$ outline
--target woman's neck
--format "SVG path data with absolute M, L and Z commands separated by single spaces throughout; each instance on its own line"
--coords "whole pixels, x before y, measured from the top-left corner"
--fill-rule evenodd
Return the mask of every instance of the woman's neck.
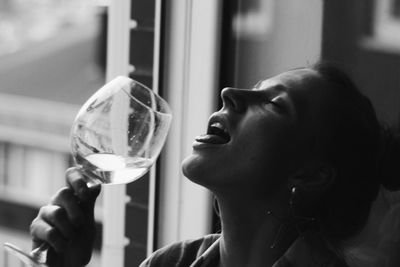
M 222 267 L 228 266 L 232 267 L 239 266 L 255 267 L 260 266 L 272 266 L 287 250 L 297 237 L 297 233 L 294 229 L 288 228 L 283 224 L 285 216 L 285 208 L 277 208 L 283 204 L 273 204 L 266 201 L 261 201 L 251 200 L 251 203 L 246 201 L 244 197 L 232 198 L 217 197 L 221 220 L 222 234 L 220 246 L 220 258 Z

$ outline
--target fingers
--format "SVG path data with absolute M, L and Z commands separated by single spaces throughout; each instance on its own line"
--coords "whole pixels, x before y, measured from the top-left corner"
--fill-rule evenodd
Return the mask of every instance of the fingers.
M 41 208 L 37 217 L 32 221 L 30 229 L 33 240 L 33 248 L 36 248 L 45 243 L 49 244 L 57 259 L 62 255 L 74 251 L 75 247 L 79 246 L 78 250 L 80 254 L 80 247 L 90 247 L 89 241 L 94 238 L 95 234 L 94 219 L 94 204 L 96 199 L 100 192 L 100 186 L 88 187 L 86 181 L 88 181 L 86 177 L 79 168 L 69 168 L 66 173 L 67 187 L 60 189 L 53 197 L 48 205 Z M 84 232 L 85 236 L 81 236 Z
M 35 248 L 39 246 L 42 241 L 44 241 L 54 248 L 58 253 L 62 253 L 62 251 L 68 246 L 68 241 L 60 231 L 54 227 L 44 220 L 39 217 L 33 220 L 30 228 L 30 232 L 33 237 L 33 247 Z M 69 231 L 68 229 L 64 229 L 64 231 Z
M 100 184 L 89 187 L 88 188 L 87 181 L 91 179 L 90 177 L 85 176 L 84 172 L 79 168 L 69 168 L 66 172 L 66 178 L 68 187 L 72 188 L 75 193 L 81 200 L 86 201 L 94 202 L 95 198 L 96 199 L 100 192 L 101 188 Z
M 80 200 L 74 193 L 70 188 L 65 187 L 60 189 L 52 199 L 50 203 L 54 206 L 59 206 L 57 207 L 61 209 L 52 209 L 54 210 L 44 209 L 51 214 L 49 223 L 53 223 L 52 219 L 53 220 L 57 220 L 67 218 L 69 222 L 71 222 L 75 227 L 79 227 L 84 224 L 86 216 L 80 205 Z M 46 215 L 48 214 L 43 214 Z
M 66 176 L 67 186 L 71 188 L 72 188 L 75 193 L 80 199 L 84 200 L 90 197 L 89 194 L 89 190 L 86 183 L 85 178 L 79 170 L 78 168 L 69 168 L 66 172 Z

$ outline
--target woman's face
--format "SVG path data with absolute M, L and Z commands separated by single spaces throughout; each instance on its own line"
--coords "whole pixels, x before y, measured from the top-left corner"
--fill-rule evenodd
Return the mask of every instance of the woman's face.
M 320 117 L 319 110 L 327 100 L 327 91 L 321 89 L 321 80 L 315 71 L 307 69 L 300 69 L 290 71 L 260 82 L 253 89 L 245 89 L 225 88 L 221 94 L 223 105 L 222 109 L 211 115 L 206 134 L 196 137 L 193 146 L 193 153 L 183 161 L 183 172 L 189 179 L 210 189 L 215 192 L 230 190 L 255 194 L 259 191 L 262 195 L 269 191 L 276 190 L 278 186 L 282 186 L 289 176 L 302 166 L 311 156 L 313 130 L 317 125 Z

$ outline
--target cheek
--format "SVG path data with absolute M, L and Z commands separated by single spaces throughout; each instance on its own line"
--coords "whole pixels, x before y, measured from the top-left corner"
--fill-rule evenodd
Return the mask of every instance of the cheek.
M 232 164 L 236 169 L 236 173 L 246 177 L 249 179 L 259 180 L 258 179 L 264 180 L 264 177 L 269 177 L 277 175 L 273 167 L 277 165 L 275 154 L 273 151 L 272 146 L 264 143 L 254 142 L 242 147 L 238 152 L 238 156 Z
M 291 134 L 288 130 L 283 127 L 276 127 L 269 125 L 263 127 L 262 125 L 257 125 L 254 127 L 249 127 L 238 135 L 237 146 L 238 153 L 241 157 L 246 159 L 251 162 L 255 162 L 260 163 L 260 161 L 267 163 L 274 159 L 278 154 L 282 154 L 283 151 L 290 141 L 291 140 L 290 136 Z
M 249 168 L 249 172 L 252 170 L 257 174 L 261 172 L 267 173 L 272 176 L 281 176 L 281 173 L 285 173 L 285 170 L 291 168 L 291 166 L 302 158 L 303 151 L 299 135 L 294 127 L 286 126 L 263 129 L 253 133 L 249 132 L 247 136 L 243 136 L 243 140 L 247 140 L 239 147 L 238 152 L 239 157 L 238 162 L 244 168 Z

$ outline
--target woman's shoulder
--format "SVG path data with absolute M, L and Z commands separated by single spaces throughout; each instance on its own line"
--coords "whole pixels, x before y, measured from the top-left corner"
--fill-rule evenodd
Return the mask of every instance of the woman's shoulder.
M 188 266 L 198 258 L 215 242 L 219 239 L 220 235 L 218 234 L 211 234 L 197 239 L 193 239 L 175 243 L 162 248 L 156 251 L 139 266 L 142 267 L 147 267 L 170 266 L 178 267 L 181 266 Z

